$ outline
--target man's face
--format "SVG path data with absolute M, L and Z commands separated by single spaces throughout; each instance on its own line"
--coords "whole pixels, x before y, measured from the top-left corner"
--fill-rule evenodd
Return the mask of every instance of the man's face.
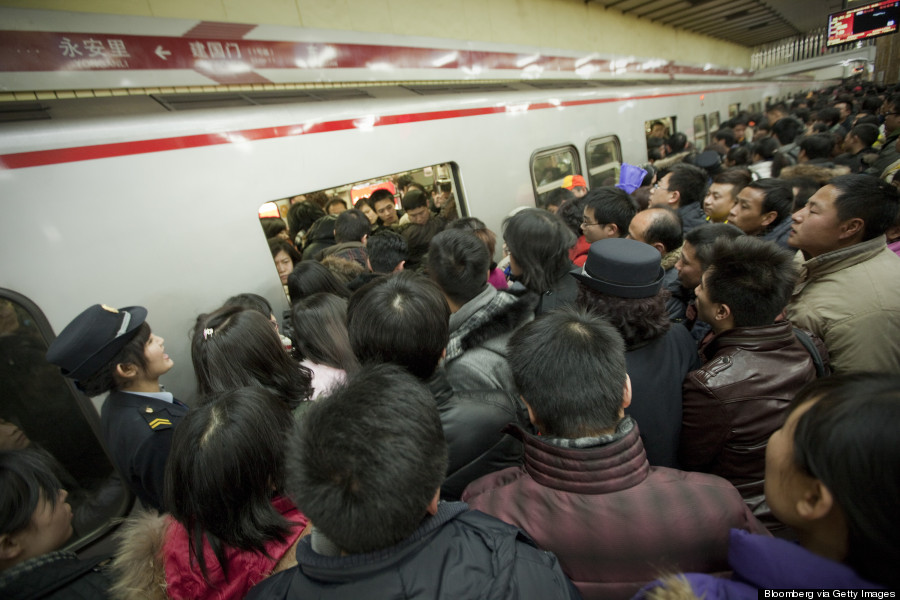
M 375 212 L 381 219 L 384 225 L 390 225 L 399 221 L 394 203 L 391 199 L 384 199 L 376 202 L 375 205 Z
M 711 324 L 715 322 L 716 312 L 717 305 L 712 302 L 709 297 L 706 285 L 706 281 L 709 269 L 702 274 L 700 284 L 695 287 L 696 305 L 698 313 L 698 319 L 704 322 Z
M 819 189 L 809 200 L 805 207 L 793 214 L 793 223 L 788 239 L 788 244 L 792 247 L 801 249 L 812 258 L 840 247 L 838 242 L 842 231 L 842 223 L 839 218 L 835 202 L 839 195 L 837 188 L 827 185 Z
M 406 213 L 411 224 L 423 225 L 428 222 L 430 215 L 429 209 L 425 206 L 421 206 L 421 207 L 409 210 Z
M 669 190 L 669 185 L 672 173 L 668 173 L 664 177 L 651 187 L 649 198 L 649 207 L 662 207 L 673 206 L 675 203 L 674 196 L 674 192 Z
M 747 126 L 743 124 L 736 124 L 733 128 L 737 141 L 743 141 L 745 134 Z
M 762 212 L 765 194 L 762 190 L 746 187 L 739 192 L 737 199 L 728 216 L 728 222 L 735 225 L 749 235 L 757 235 L 763 233 L 771 220 L 771 216 Z
M 581 229 L 587 242 L 591 243 L 614 236 L 616 232 L 607 224 L 598 223 L 595 217 L 595 212 L 593 208 L 586 207 L 583 212 L 583 220 L 581 225 Z
M 712 222 L 721 223 L 727 220 L 729 213 L 734 205 L 735 200 L 733 194 L 735 185 L 729 184 L 712 183 L 703 203 L 703 210 Z
M 659 124 L 652 127 L 649 137 L 662 138 L 666 137 L 666 128 L 663 124 Z
M 678 272 L 679 281 L 682 286 L 688 289 L 696 288 L 700 284 L 702 272 L 700 264 L 697 259 L 695 249 L 691 243 L 685 241 L 682 248 L 682 254 L 675 266 Z
M 646 243 L 646 232 L 651 223 L 651 215 L 646 211 L 641 211 L 636 214 L 630 223 L 627 237 L 634 240 Z
M 842 121 L 849 117 L 851 113 L 850 109 L 847 103 L 841 102 L 834 105 L 839 110 L 840 116 L 840 120 Z
M 890 133 L 900 128 L 900 107 L 887 104 L 883 106 L 882 114 L 884 115 L 885 119 L 884 123 L 886 132 Z

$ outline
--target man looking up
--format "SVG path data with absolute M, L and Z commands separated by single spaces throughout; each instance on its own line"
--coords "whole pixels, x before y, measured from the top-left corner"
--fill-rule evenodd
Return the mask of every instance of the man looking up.
M 611 237 L 626 237 L 632 219 L 637 212 L 637 205 L 625 191 L 611 186 L 591 190 L 585 197 L 586 202 L 583 212 L 583 217 L 581 229 L 588 244 Z
M 707 173 L 694 165 L 682 164 L 676 164 L 669 171 L 664 173 L 659 181 L 651 187 L 649 207 L 657 207 L 670 208 L 676 210 L 681 218 L 685 233 L 698 226 L 706 223 L 706 218 L 702 208 L 701 201 L 706 190 L 707 180 Z

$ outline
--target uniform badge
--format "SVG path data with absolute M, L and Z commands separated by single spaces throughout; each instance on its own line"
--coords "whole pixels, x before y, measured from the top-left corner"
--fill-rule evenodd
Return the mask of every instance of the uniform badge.
M 146 407 L 145 411 L 142 415 L 150 428 L 155 431 L 165 430 L 173 426 L 170 413 L 165 409 L 159 410 L 155 412 L 150 407 Z

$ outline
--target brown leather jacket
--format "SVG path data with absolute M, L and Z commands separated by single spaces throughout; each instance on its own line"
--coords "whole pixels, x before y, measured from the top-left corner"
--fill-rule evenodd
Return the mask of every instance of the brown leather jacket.
M 700 350 L 706 362 L 701 368 L 688 374 L 683 385 L 683 419 L 679 452 L 682 468 L 716 474 L 732 482 L 757 517 L 771 529 L 779 528 L 765 502 L 763 489 L 766 446 L 770 435 L 782 425 L 792 398 L 803 385 L 816 378 L 816 369 L 811 355 L 797 339 L 789 322 L 783 321 L 771 325 L 731 329 L 714 337 Z M 827 351 L 819 339 L 811 335 L 823 359 L 827 363 Z

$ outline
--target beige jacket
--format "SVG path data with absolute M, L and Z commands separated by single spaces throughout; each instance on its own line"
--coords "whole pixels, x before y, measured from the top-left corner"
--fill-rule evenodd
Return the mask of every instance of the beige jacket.
M 900 373 L 900 265 L 900 258 L 886 247 L 885 236 L 880 237 L 805 260 L 799 251 L 795 260 L 800 274 L 787 310 L 787 316 L 794 325 L 811 331 L 823 339 L 830 355 L 832 371 L 836 373 L 871 371 Z

